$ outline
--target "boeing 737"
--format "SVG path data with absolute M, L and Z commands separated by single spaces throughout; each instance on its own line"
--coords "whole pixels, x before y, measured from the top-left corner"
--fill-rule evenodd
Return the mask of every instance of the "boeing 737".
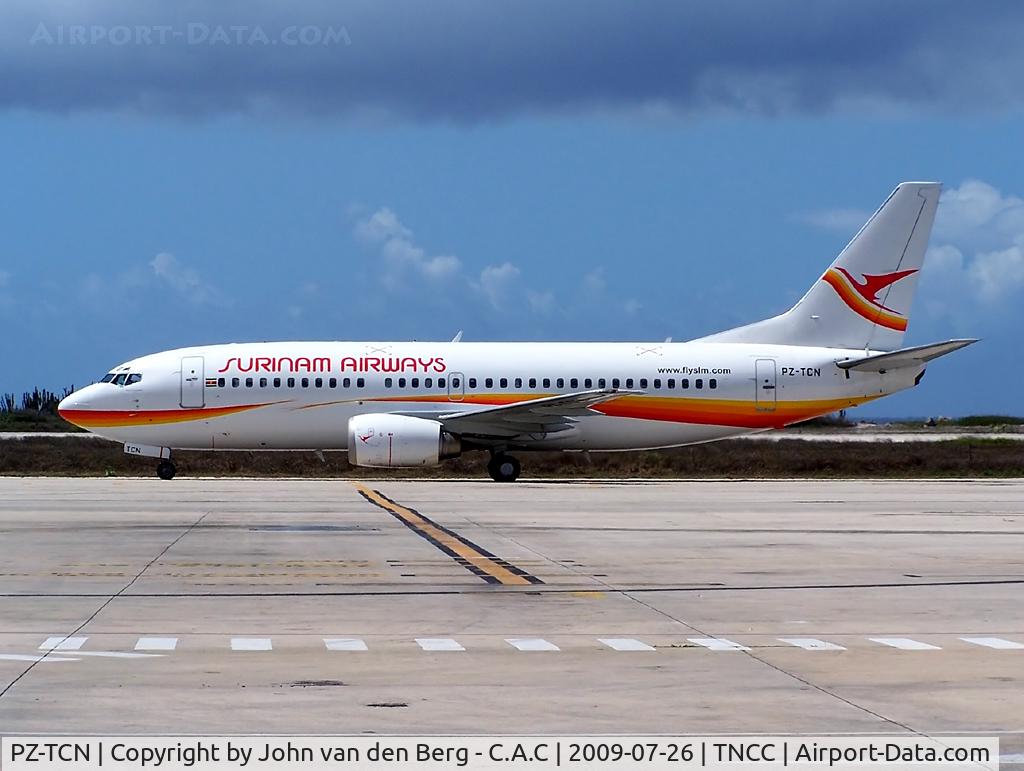
M 240 343 L 191 347 L 143 356 L 113 368 L 99 381 L 69 395 L 58 408 L 67 421 L 123 444 L 126 453 L 155 458 L 160 479 L 174 478 L 173 450 L 346 450 L 353 465 L 385 468 L 431 466 L 471 450 L 490 452 L 489 473 L 495 481 L 515 481 L 521 465 L 513 453 L 533 450 L 606 451 L 663 448 L 711 441 L 785 426 L 868 402 L 918 385 L 929 361 L 976 342 L 969 338 L 901 348 L 939 197 L 939 182 L 901 183 L 792 309 L 772 318 L 684 343 L 624 343 L 310 342 Z

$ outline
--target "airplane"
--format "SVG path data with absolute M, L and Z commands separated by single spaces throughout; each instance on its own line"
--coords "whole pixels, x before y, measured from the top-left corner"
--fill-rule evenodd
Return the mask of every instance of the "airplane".
M 522 466 L 514 453 L 536 450 L 611 451 L 664 448 L 706 442 L 782 427 L 853 407 L 918 385 L 929 362 L 977 341 L 962 338 L 901 349 L 940 194 L 940 182 L 906 182 L 899 184 L 824 273 L 792 308 L 778 316 L 682 343 L 496 343 L 452 342 L 298 342 L 236 343 L 185 348 L 143 356 L 113 368 L 101 380 L 71 394 L 59 404 L 59 414 L 69 422 L 122 444 L 127 453 L 156 459 L 160 479 L 175 477 L 174 450 L 345 450 L 352 465 L 381 468 L 432 466 L 469 451 L 489 451 L 488 474 L 497 482 L 517 480 Z

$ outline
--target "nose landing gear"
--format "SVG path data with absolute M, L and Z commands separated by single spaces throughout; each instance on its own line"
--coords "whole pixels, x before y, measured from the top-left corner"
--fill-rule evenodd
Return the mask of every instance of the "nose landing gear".
M 487 467 L 489 474 L 494 481 L 501 482 L 513 482 L 519 477 L 521 470 L 520 462 L 515 457 L 501 453 L 496 453 L 492 455 Z
M 174 463 L 169 460 L 162 460 L 157 466 L 156 472 L 158 477 L 163 480 L 170 480 L 174 478 L 176 471 Z

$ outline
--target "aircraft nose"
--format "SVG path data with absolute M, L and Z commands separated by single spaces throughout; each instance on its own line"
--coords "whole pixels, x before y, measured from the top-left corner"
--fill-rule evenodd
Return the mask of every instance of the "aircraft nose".
M 74 425 L 81 427 L 80 420 L 84 412 L 94 408 L 90 403 L 90 390 L 93 386 L 89 386 L 72 393 L 60 401 L 57 407 L 57 411 L 61 418 Z

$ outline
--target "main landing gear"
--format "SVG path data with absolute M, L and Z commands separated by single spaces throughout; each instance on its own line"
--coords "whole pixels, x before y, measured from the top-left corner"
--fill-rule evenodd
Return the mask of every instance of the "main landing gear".
M 494 481 L 501 482 L 513 482 L 519 477 L 521 470 L 520 462 L 515 457 L 501 453 L 494 453 L 488 463 L 488 473 Z
M 169 460 L 162 460 L 157 466 L 156 472 L 158 477 L 163 480 L 170 480 L 174 478 L 176 471 L 174 463 Z

